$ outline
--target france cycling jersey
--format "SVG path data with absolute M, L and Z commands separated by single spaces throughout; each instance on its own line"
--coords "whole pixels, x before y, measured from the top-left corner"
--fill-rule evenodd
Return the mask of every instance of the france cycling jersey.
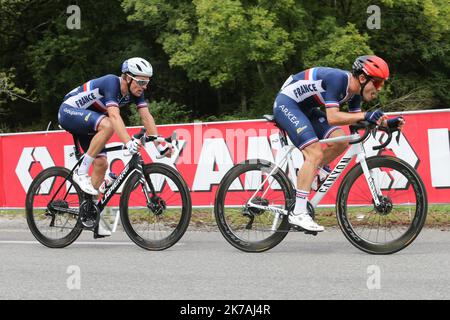
M 69 106 L 76 108 L 94 110 L 98 112 L 106 113 L 108 107 L 113 106 L 118 107 L 122 107 L 134 102 L 138 108 L 148 107 L 143 94 L 139 97 L 135 97 L 131 95 L 126 96 L 122 96 L 120 88 L 120 81 L 122 81 L 120 77 L 113 75 L 106 75 L 106 76 L 96 79 L 87 82 L 81 86 L 73 90 L 65 96 L 64 103 Z
M 350 82 L 351 73 L 343 70 L 323 67 L 312 68 L 289 77 L 284 84 L 280 92 L 298 103 L 302 103 L 305 107 L 313 108 L 323 106 L 330 108 L 334 108 L 348 102 L 350 112 L 360 112 L 361 97 L 358 95 L 354 96 L 349 94 L 348 89 Z
M 326 139 L 335 131 L 339 129 L 339 127 L 330 126 L 326 119 L 326 114 L 319 109 L 322 106 L 329 108 L 339 108 L 343 103 L 348 103 L 349 112 L 361 112 L 361 97 L 358 95 L 353 95 L 349 93 L 349 89 L 351 73 L 343 70 L 324 67 L 318 67 L 306 70 L 294 75 L 290 76 L 283 85 L 276 99 L 274 106 L 274 114 L 276 122 L 284 129 L 286 130 L 291 140 L 298 148 L 303 149 L 321 139 Z
M 121 91 L 121 78 L 114 75 L 107 75 L 100 78 L 89 81 L 68 93 L 59 109 L 58 118 L 60 124 L 64 129 L 77 136 L 84 151 L 86 152 L 94 135 L 97 133 L 100 123 L 107 115 L 107 107 L 122 107 L 130 104 L 135 103 L 138 109 L 148 107 L 143 95 L 136 97 L 131 94 L 127 96 L 122 96 Z M 103 151 L 97 156 L 107 156 Z

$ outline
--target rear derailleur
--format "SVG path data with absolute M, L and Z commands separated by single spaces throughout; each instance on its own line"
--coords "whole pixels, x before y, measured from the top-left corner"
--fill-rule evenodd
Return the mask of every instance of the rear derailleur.
M 258 216 L 264 214 L 265 210 L 253 207 L 249 207 L 248 204 L 243 210 L 243 216 L 249 218 L 249 222 L 247 224 L 245 228 L 247 230 L 251 230 L 254 222 L 255 216 Z M 268 206 L 269 204 L 269 200 L 258 197 L 255 197 L 250 203 L 262 206 Z

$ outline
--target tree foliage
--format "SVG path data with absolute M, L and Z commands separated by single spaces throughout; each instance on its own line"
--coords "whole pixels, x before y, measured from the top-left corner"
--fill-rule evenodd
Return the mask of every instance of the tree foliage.
M 313 66 L 326 66 L 349 69 L 356 55 L 375 53 L 389 62 L 392 75 L 378 101 L 389 111 L 440 108 L 449 108 L 450 41 L 449 22 L 450 4 L 445 0 L 388 0 L 366 1 L 341 0 L 327 1 L 274 0 L 98 0 L 80 0 L 75 2 L 81 8 L 81 30 L 69 30 L 66 25 L 68 0 L 0 0 L 0 80 L 4 90 L 0 92 L 0 124 L 10 130 L 44 129 L 49 121 L 57 122 L 57 111 L 65 94 L 85 81 L 110 73 L 119 74 L 122 61 L 131 56 L 144 56 L 152 62 L 155 72 L 147 96 L 151 102 L 157 123 L 165 122 L 192 121 L 196 119 L 220 119 L 258 117 L 265 112 L 270 112 L 273 100 L 281 85 L 289 75 Z M 369 29 L 366 22 L 370 15 L 366 9 L 372 4 L 380 7 L 381 29 Z M 134 112 L 125 111 L 124 116 L 134 123 Z M 18 95 L 5 94 L 6 82 L 9 92 Z M 28 97 L 32 99 L 21 99 L 16 96 Z

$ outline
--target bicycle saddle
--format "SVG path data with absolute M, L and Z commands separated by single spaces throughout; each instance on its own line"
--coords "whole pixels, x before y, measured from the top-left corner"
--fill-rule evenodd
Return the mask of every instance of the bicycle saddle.
M 272 115 L 264 115 L 263 118 L 269 122 L 275 122 L 274 116 Z

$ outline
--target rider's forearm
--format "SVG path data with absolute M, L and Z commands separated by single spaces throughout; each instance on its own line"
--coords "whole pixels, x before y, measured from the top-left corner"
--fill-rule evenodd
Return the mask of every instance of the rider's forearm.
M 153 117 L 147 108 L 142 108 L 137 112 L 139 112 L 142 122 L 143 125 L 147 131 L 147 135 L 158 135 L 158 133 L 156 125 Z
M 129 140 L 130 142 L 131 138 L 127 132 L 126 127 L 120 115 L 118 115 L 114 113 L 108 115 L 115 132 L 119 137 L 119 138 L 125 145 Z
M 330 125 L 350 125 L 356 123 L 356 122 L 364 120 L 364 117 L 365 113 L 361 112 L 354 113 L 350 113 L 337 111 L 338 112 L 333 112 L 331 113 L 327 112 L 327 120 Z

